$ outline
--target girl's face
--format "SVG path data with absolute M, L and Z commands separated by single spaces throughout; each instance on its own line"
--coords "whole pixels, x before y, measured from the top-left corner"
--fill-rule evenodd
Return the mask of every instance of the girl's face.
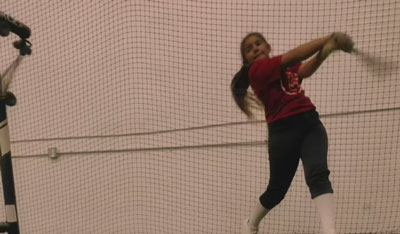
M 265 58 L 269 58 L 269 54 L 271 50 L 270 46 L 262 39 L 256 35 L 252 35 L 247 38 L 244 43 L 244 56 L 248 64 L 250 65 L 254 62 L 261 59 Z

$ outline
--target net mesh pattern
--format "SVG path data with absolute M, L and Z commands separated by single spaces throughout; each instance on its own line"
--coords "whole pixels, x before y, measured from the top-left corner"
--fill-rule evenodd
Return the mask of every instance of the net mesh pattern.
M 20 64 L 11 89 L 17 97 L 19 103 L 8 110 L 18 210 L 21 233 L 117 233 L 121 234 L 224 233 L 238 233 L 243 219 L 248 216 L 260 194 L 266 189 L 269 172 L 266 142 L 268 135 L 263 113 L 256 111 L 256 120 L 249 121 L 234 104 L 230 91 L 230 81 L 241 65 L 239 43 L 248 32 L 262 32 L 272 47 L 272 55 L 278 55 L 312 39 L 337 31 L 345 32 L 352 36 L 358 48 L 380 59 L 380 66 L 367 64 L 359 57 L 344 53 L 333 53 L 312 77 L 304 81 L 303 88 L 316 106 L 329 135 L 329 165 L 336 203 L 338 233 L 400 233 L 400 211 L 400 81 L 399 76 L 400 2 L 396 0 L 364 1 L 343 0 L 267 1 L 210 0 L 188 1 L 178 0 L 88 1 L 2 0 L 2 10 L 30 26 L 32 31 L 33 54 Z M 319 233 L 319 221 L 304 179 L 304 173 L 301 164 L 284 201 L 262 221 L 259 233 Z M 0 69 L 5 69 L 17 54 L 11 44 L 16 36 L 1 37 Z M 48 150 L 54 148 L 58 151 L 58 158 L 50 158 Z

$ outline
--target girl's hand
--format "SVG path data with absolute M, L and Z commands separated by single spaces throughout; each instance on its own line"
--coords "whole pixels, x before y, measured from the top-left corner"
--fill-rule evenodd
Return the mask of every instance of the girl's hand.
M 336 44 L 336 48 L 348 53 L 352 52 L 354 45 L 354 43 L 350 36 L 342 32 L 333 32 L 330 40 L 334 40 L 335 44 Z
M 323 60 L 327 58 L 331 53 L 337 50 L 341 50 L 345 52 L 350 53 L 353 51 L 354 47 L 354 43 L 352 39 L 347 34 L 340 32 L 333 32 L 330 37 L 321 50 L 319 56 L 319 58 Z
M 335 41 L 333 36 L 332 35 L 324 45 L 320 51 L 317 58 L 321 61 L 325 60 L 331 53 L 339 49 L 338 48 L 336 41 Z

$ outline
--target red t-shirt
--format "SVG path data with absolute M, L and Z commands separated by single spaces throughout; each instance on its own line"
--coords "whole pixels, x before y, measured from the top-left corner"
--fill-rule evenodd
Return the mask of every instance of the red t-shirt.
M 297 72 L 301 64 L 298 64 L 292 67 L 286 68 L 281 66 L 281 61 L 282 55 L 274 57 L 260 60 L 253 63 L 249 71 L 249 77 L 250 85 L 258 99 L 264 104 L 267 123 L 271 123 L 277 120 L 315 109 L 315 107 L 309 98 L 305 94 L 304 90 L 301 87 L 301 80 L 299 80 Z

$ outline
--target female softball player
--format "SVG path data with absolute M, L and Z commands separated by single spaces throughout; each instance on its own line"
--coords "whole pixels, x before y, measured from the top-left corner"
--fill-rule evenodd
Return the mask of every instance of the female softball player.
M 271 47 L 262 34 L 256 32 L 248 34 L 242 41 L 240 48 L 243 61 L 243 66 L 233 79 L 231 84 L 231 88 L 235 102 L 238 106 L 247 116 L 251 116 L 249 97 L 247 90 L 250 85 L 256 97 L 262 104 L 264 109 L 269 132 L 268 148 L 270 172 L 269 183 L 266 190 L 260 197 L 249 218 L 245 219 L 241 227 L 241 234 L 258 234 L 258 227 L 260 222 L 266 214 L 283 200 L 289 188 L 301 158 L 304 168 L 306 182 L 319 215 L 323 234 L 336 234 L 335 225 L 335 215 L 332 195 L 333 191 L 329 177 L 330 172 L 327 165 L 328 140 L 326 131 L 321 121 L 314 105 L 301 87 L 302 80 L 311 76 L 328 56 L 332 51 L 341 50 L 351 53 L 354 43 L 348 35 L 339 32 L 307 42 L 281 55 L 270 57 Z

